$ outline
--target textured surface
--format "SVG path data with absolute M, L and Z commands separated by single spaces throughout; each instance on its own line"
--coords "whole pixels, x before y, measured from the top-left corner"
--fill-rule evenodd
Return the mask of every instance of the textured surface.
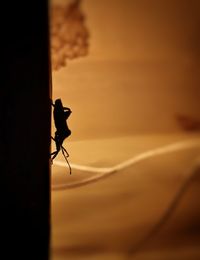
M 73 59 L 79 57 L 87 55 L 88 51 L 88 42 L 89 34 L 88 30 L 85 25 L 85 18 L 80 6 L 80 1 L 74 1 L 74 2 L 63 5 L 56 4 L 52 4 L 50 11 L 50 18 L 51 24 L 50 28 L 51 38 L 51 47 L 52 69 L 57 70 L 67 65 L 67 60 Z

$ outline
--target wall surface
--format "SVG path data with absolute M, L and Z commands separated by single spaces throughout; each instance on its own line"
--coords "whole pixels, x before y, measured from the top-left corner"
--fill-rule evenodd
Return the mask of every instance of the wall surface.
M 7 16 L 1 19 L 2 28 L 1 33 L 3 47 L 1 57 L 3 67 L 2 80 L 0 92 L 1 101 L 0 104 L 0 145 L 1 185 L 1 239 L 0 250 L 5 259 L 39 259 L 43 260 L 48 259 L 49 249 L 50 219 L 50 193 L 49 189 L 50 183 L 49 173 L 50 131 L 50 92 L 49 81 L 50 75 L 49 70 L 48 5 L 47 1 L 29 1 L 28 3 L 24 1 L 16 2 L 5 2 L 2 8 Z
M 67 59 L 65 66 L 53 72 L 53 99 L 62 98 L 64 105 L 72 108 L 72 113 L 68 121 L 72 134 L 63 144 L 69 153 L 69 159 L 72 169 L 72 175 L 61 152 L 56 158 L 52 167 L 52 260 L 133 260 L 175 260 L 200 260 L 200 208 L 199 201 L 200 191 L 199 187 L 200 120 L 199 100 L 200 96 L 199 79 L 199 9 L 200 0 L 81 0 L 81 7 L 89 33 L 88 55 L 71 60 Z M 181 121 L 177 120 L 177 114 L 185 115 Z M 54 2 L 64 3 L 66 0 L 54 0 Z
M 86 24 L 90 34 L 89 41 L 89 52 L 88 56 L 68 62 L 67 66 L 53 73 L 53 92 L 54 98 L 61 97 L 66 105 L 71 107 L 74 113 L 70 120 L 70 124 L 73 130 L 72 140 L 88 138 L 118 136 L 130 134 L 175 132 L 182 130 L 176 116 L 180 114 L 198 121 L 200 126 L 199 101 L 200 96 L 199 79 L 199 72 L 200 68 L 199 59 L 200 50 L 199 45 L 199 36 L 200 22 L 199 18 L 200 6 L 199 1 L 171 1 L 123 0 L 99 1 L 86 0 L 81 2 L 81 8 L 86 18 Z

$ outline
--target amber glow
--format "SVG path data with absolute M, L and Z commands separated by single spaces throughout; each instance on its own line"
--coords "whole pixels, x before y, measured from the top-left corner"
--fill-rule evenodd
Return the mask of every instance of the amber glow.
M 61 19 L 63 31 L 52 33 L 53 89 L 53 99 L 62 98 L 64 104 L 73 109 L 68 124 L 73 134 L 63 143 L 70 155 L 69 160 L 72 165 L 72 176 L 69 176 L 67 167 L 61 153 L 56 159 L 52 169 L 52 260 L 68 259 L 72 260 L 83 259 L 101 260 L 114 259 L 156 259 L 185 259 L 196 260 L 200 255 L 199 245 L 200 239 L 199 221 L 200 215 L 199 198 L 200 111 L 199 64 L 199 14 L 200 8 L 199 1 L 119 0 L 85 0 L 81 1 L 66 1 L 64 5 L 77 4 L 78 10 L 68 17 L 75 17 L 75 25 L 68 34 L 68 19 L 62 20 L 63 15 L 57 15 L 55 19 Z M 82 46 L 77 48 L 76 37 L 71 41 L 70 50 L 61 55 L 68 43 L 60 40 L 76 34 L 78 27 L 82 33 Z M 63 6 L 63 1 L 55 1 L 58 14 L 70 9 Z M 75 47 L 80 51 L 76 56 L 73 51 Z M 81 50 L 87 50 L 83 56 Z M 56 47 L 62 44 L 62 48 Z
M 63 67 L 67 65 L 67 60 L 69 60 L 86 55 L 88 51 L 88 40 L 89 34 L 87 29 L 84 23 L 84 16 L 81 12 L 80 7 L 80 1 L 75 1 L 68 4 L 61 5 L 57 4 L 52 5 L 50 12 L 50 17 L 51 47 L 52 70 L 58 70 Z

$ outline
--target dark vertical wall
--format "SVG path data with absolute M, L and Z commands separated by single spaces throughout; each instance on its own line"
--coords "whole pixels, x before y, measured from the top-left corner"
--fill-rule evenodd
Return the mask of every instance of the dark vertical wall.
M 1 11 L 5 16 L 1 18 L 1 41 L 3 44 L 1 51 L 1 60 L 3 67 L 1 75 L 0 99 L 0 149 L 1 195 L 0 209 L 1 213 L 0 228 L 0 256 L 4 259 L 26 259 L 43 260 L 48 259 L 49 249 L 50 219 L 50 173 L 49 162 L 50 140 L 50 83 L 48 33 L 48 0 L 39 1 L 35 0 L 33 1 L 8 1 L 2 5 Z M 1 255 L 5 252 L 5 256 Z

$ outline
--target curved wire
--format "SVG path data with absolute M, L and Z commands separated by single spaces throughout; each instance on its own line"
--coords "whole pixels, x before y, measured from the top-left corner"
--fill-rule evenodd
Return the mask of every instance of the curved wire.
M 139 253 L 142 248 L 153 238 L 170 218 L 179 204 L 183 196 L 188 189 L 191 182 L 195 175 L 200 174 L 200 158 L 197 158 L 193 164 L 187 172 L 187 176 L 182 184 L 171 201 L 169 205 L 155 224 L 145 236 L 133 247 L 129 250 L 125 256 L 125 260 L 130 259 L 136 254 Z M 67 189 L 75 187 L 79 187 L 90 183 L 96 181 L 100 179 L 108 176 L 113 173 L 118 171 L 145 159 L 166 153 L 189 148 L 194 148 L 200 146 L 200 140 L 195 140 L 183 141 L 171 144 L 166 146 L 151 150 L 134 157 L 133 158 L 113 167 L 107 168 L 97 168 L 101 173 L 97 176 L 92 177 L 87 179 L 73 184 L 69 184 L 68 186 L 64 185 L 58 185 L 57 189 L 62 188 Z M 95 167 L 91 167 L 76 165 L 72 167 L 80 170 L 93 172 L 97 169 Z M 56 165 L 64 166 L 58 160 Z
M 150 150 L 135 156 L 128 160 L 117 165 L 113 167 L 103 168 L 99 168 L 74 164 L 70 164 L 72 169 L 76 169 L 82 171 L 98 173 L 97 175 L 90 177 L 87 178 L 83 180 L 72 183 L 69 183 L 54 185 L 51 187 L 53 191 L 63 190 L 68 189 L 77 188 L 97 181 L 101 179 L 103 179 L 119 171 L 144 160 L 155 156 L 180 150 L 200 146 L 200 142 L 199 137 L 198 139 L 186 140 L 174 143 L 158 148 L 152 149 Z M 55 161 L 54 164 L 59 166 L 64 167 L 67 165 L 61 161 Z

